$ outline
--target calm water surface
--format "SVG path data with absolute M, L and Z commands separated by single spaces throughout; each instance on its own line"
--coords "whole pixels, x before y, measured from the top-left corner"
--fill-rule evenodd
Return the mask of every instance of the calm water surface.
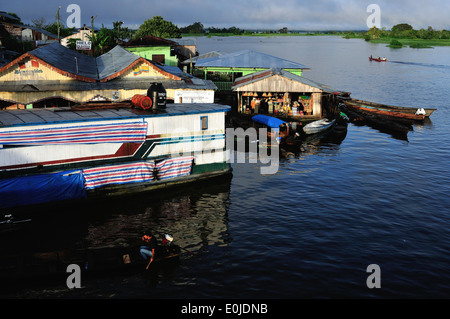
M 171 233 L 178 244 L 196 255 L 185 252 L 178 263 L 152 272 L 141 272 L 90 277 L 84 280 L 82 289 L 69 290 L 64 282 L 28 285 L 24 282 L 7 288 L 9 297 L 34 298 L 82 297 L 87 298 L 349 298 L 367 297 L 408 298 L 447 298 L 450 294 L 450 245 L 449 198 L 450 190 L 449 157 L 450 47 L 438 47 L 431 49 L 391 49 L 382 44 L 371 44 L 362 40 L 325 37 L 262 37 L 196 38 L 199 54 L 215 50 L 226 52 L 251 49 L 301 63 L 311 68 L 304 76 L 339 90 L 351 92 L 353 97 L 383 103 L 417 107 L 439 108 L 425 124 L 415 125 L 407 140 L 401 140 L 367 126 L 349 125 L 347 137 L 341 142 L 317 141 L 305 144 L 299 154 L 282 159 L 277 174 L 265 176 L 260 175 L 260 164 L 233 164 L 234 172 L 231 181 L 176 192 L 157 198 L 139 196 L 79 210 L 67 207 L 67 211 L 36 213 L 30 233 L 34 241 L 17 237 L 2 238 L 2 252 L 9 249 L 37 251 L 86 247 L 94 248 L 126 246 L 140 236 L 144 229 Z M 381 268 L 381 289 L 368 289 L 366 267 L 375 263 Z M 370 54 L 389 58 L 387 63 L 368 62 Z

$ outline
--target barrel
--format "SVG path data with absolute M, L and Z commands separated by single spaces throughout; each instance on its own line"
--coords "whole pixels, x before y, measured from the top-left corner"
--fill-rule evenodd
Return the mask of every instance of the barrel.
M 165 109 L 166 107 L 166 91 L 162 83 L 160 83 L 154 82 L 149 88 L 146 95 L 152 99 L 154 108 L 159 109 Z
M 150 97 L 143 95 L 137 94 L 132 97 L 132 104 L 136 107 L 141 108 L 145 110 L 147 110 L 151 108 L 153 103 L 152 104 L 152 100 Z

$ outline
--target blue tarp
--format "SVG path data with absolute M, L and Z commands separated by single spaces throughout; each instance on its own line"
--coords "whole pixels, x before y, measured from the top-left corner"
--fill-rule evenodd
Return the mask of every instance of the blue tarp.
M 50 202 L 73 199 L 80 199 L 86 197 L 86 192 L 84 188 L 84 179 L 81 170 L 76 170 L 50 174 L 46 174 L 0 179 L 0 209 L 7 208 L 45 203 Z
M 279 126 L 286 123 L 286 122 L 282 120 L 277 118 L 264 115 L 256 115 L 252 117 L 252 121 L 266 125 L 269 127 L 274 128 L 279 128 Z

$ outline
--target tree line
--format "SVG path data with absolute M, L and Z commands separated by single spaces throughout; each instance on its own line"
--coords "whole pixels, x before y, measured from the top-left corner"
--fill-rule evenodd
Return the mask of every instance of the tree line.
M 426 29 L 422 28 L 418 30 L 416 30 L 410 25 L 406 23 L 402 23 L 393 26 L 390 30 L 383 29 L 379 29 L 375 26 L 368 30 L 368 31 L 364 36 L 366 40 L 371 40 L 383 38 L 406 39 L 421 39 L 425 40 L 438 39 L 450 39 L 450 31 L 442 29 L 440 30 L 435 30 L 430 26 Z
M 106 52 L 122 41 L 126 41 L 143 37 L 149 35 L 164 38 L 181 38 L 183 34 L 216 34 L 243 35 L 255 33 L 249 30 L 244 30 L 234 26 L 227 28 L 206 27 L 200 22 L 195 22 L 192 24 L 181 28 L 169 21 L 164 20 L 162 16 L 155 16 L 150 19 L 147 19 L 135 30 L 123 26 L 123 21 L 113 21 L 113 28 L 106 28 L 104 25 L 90 36 L 93 47 L 94 55 L 97 56 Z M 391 30 L 384 28 L 380 29 L 373 27 L 367 31 L 347 31 L 344 36 L 347 38 L 354 37 L 362 37 L 367 41 L 385 38 L 400 39 L 422 39 L 426 40 L 435 39 L 450 39 L 450 30 L 434 30 L 431 26 L 426 29 L 415 30 L 412 26 L 406 23 L 402 23 L 393 26 Z M 44 18 L 38 18 L 32 20 L 34 26 L 48 31 L 63 38 L 74 34 L 74 28 L 69 28 L 65 26 L 63 22 L 56 18 L 56 21 L 48 23 Z M 289 33 L 288 27 L 285 27 L 279 30 L 266 31 L 266 33 L 274 33 L 285 34 Z M 76 38 L 69 41 L 69 47 L 75 49 Z M 90 28 L 94 29 L 94 17 L 91 17 L 91 23 Z M 13 43 L 13 40 L 7 39 L 6 43 Z M 10 13 L 20 20 L 16 14 Z M 15 42 L 15 47 L 20 47 Z

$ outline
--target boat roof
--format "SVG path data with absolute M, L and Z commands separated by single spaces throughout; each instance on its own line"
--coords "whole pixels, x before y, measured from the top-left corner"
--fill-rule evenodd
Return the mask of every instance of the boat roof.
M 252 120 L 255 122 L 260 123 L 272 128 L 277 128 L 281 125 L 286 123 L 286 122 L 280 119 L 273 117 L 259 114 L 252 117 Z
M 175 116 L 224 112 L 228 112 L 231 108 L 230 106 L 210 103 L 181 103 L 177 104 L 171 103 L 166 105 L 166 109 L 162 110 L 156 110 L 152 112 L 129 108 L 92 109 L 86 110 L 72 110 L 69 108 L 55 108 L 8 110 L 0 110 L 0 127 L 49 124 L 55 124 L 73 122 L 126 119 L 135 119 L 153 117 Z

